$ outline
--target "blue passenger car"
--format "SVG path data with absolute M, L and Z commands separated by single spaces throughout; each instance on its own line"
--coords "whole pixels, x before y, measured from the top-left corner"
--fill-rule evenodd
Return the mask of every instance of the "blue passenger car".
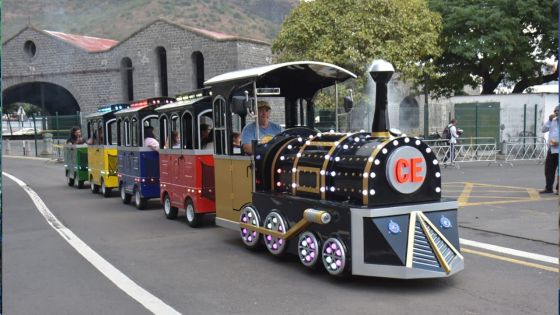
M 130 108 L 117 112 L 117 127 L 119 132 L 117 149 L 118 153 L 119 189 L 121 198 L 124 203 L 130 203 L 132 196 L 137 209 L 144 209 L 148 199 L 159 198 L 159 148 L 163 148 L 164 139 L 147 139 L 147 134 L 160 135 L 159 129 L 158 116 L 154 109 L 162 105 L 172 103 L 176 99 L 165 97 L 158 97 L 132 102 Z

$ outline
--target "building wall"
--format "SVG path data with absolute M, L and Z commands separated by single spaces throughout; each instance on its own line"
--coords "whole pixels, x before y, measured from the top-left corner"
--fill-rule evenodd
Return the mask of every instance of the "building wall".
M 108 51 L 97 53 L 91 53 L 31 27 L 27 28 L 3 44 L 3 56 L 2 69 L 4 90 L 18 84 L 32 82 L 50 82 L 66 88 L 77 100 L 82 112 L 86 114 L 94 111 L 100 105 L 127 101 L 121 73 L 121 60 L 126 57 L 131 58 L 133 69 L 133 86 L 135 99 L 160 96 L 159 64 L 156 47 L 165 47 L 167 59 L 168 92 L 169 96 L 194 89 L 196 86 L 191 55 L 198 50 L 204 56 L 204 76 L 205 80 L 222 73 L 271 63 L 271 54 L 270 45 L 261 42 L 240 39 L 226 40 L 213 39 L 164 20 L 158 20 L 137 32 Z M 29 58 L 24 51 L 24 43 L 29 40 L 34 41 L 37 50 L 35 57 Z

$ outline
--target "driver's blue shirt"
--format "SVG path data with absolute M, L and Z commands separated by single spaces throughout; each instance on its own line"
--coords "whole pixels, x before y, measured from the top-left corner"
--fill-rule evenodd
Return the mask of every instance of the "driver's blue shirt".
M 250 144 L 252 140 L 257 140 L 256 130 L 256 126 L 255 122 L 251 122 L 244 127 L 242 131 L 241 137 L 241 141 L 242 145 L 245 144 Z M 281 126 L 273 122 L 269 121 L 268 123 L 268 127 L 266 128 L 259 127 L 259 140 L 265 136 L 269 135 L 274 136 L 279 133 L 283 131 Z

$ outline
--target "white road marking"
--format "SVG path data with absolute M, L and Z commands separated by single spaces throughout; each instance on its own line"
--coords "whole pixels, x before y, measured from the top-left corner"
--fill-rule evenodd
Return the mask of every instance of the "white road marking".
M 50 225 L 56 231 L 79 253 L 89 262 L 119 288 L 138 302 L 154 314 L 181 314 L 170 306 L 164 303 L 164 302 L 141 287 L 111 264 L 97 253 L 78 237 L 69 229 L 64 226 L 53 214 L 35 191 L 22 181 L 14 176 L 4 172 L 1 173 L 11 179 L 24 189 L 30 197 L 39 211 Z
M 504 254 L 535 260 L 558 265 L 559 263 L 559 258 L 538 254 L 522 251 L 500 246 L 469 240 L 460 238 L 460 244 L 468 246 L 480 248 Z

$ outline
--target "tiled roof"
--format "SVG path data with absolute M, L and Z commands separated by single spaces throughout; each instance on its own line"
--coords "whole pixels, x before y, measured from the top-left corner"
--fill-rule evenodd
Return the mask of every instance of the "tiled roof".
M 59 32 L 45 30 L 45 32 L 64 41 L 68 42 L 89 52 L 100 52 L 108 50 L 119 43 L 118 41 L 114 40 L 80 35 L 70 34 Z

